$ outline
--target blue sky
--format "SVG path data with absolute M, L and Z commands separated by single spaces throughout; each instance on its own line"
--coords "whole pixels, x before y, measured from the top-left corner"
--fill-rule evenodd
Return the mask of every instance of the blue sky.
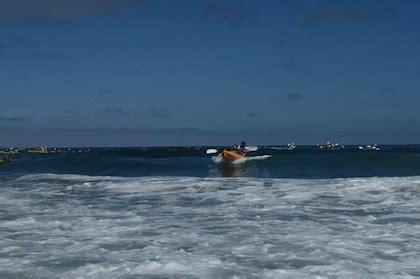
M 256 144 L 282 144 L 292 141 L 303 144 L 312 144 L 330 140 L 351 143 L 375 142 L 384 143 L 407 143 L 420 142 L 420 131 L 416 122 L 420 117 L 420 80 L 417 75 L 420 62 L 420 3 L 416 1 L 257 1 L 223 0 L 142 1 L 90 0 L 60 1 L 50 0 L 2 1 L 0 13 L 0 98 L 2 106 L 0 113 L 0 145 L 109 146 L 230 144 L 245 139 Z

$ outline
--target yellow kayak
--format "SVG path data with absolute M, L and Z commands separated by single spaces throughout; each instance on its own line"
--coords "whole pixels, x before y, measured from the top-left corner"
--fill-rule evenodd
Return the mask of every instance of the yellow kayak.
M 231 163 L 239 159 L 241 159 L 245 157 L 245 156 L 242 155 L 237 153 L 236 151 L 231 151 L 225 150 L 221 153 L 222 161 L 226 163 Z

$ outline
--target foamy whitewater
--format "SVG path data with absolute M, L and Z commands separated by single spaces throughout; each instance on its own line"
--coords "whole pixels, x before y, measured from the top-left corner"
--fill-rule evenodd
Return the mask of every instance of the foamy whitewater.
M 238 164 L 227 165 L 206 154 L 207 147 L 153 148 L 102 148 L 85 150 L 65 149 L 52 154 L 37 154 L 26 152 L 12 156 L 14 161 L 0 165 L 0 278 L 315 278 L 411 278 L 420 276 L 420 149 L 416 147 L 381 146 L 381 152 L 366 152 L 358 150 L 358 145 L 339 152 L 321 152 L 312 147 L 298 147 L 293 151 L 262 147 Z
M 129 178 L 54 174 L 35 174 L 13 178 L 2 183 L 0 199 L 0 278 L 20 278 L 32 276 L 36 278 L 110 278 L 144 276 L 187 278 L 300 278 L 319 276 L 324 277 L 394 277 L 408 278 L 420 275 L 420 177 L 383 178 L 311 179 L 153 177 Z

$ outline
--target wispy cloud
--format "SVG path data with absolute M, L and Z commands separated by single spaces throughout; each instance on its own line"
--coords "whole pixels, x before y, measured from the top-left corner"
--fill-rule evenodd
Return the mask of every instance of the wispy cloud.
M 384 87 L 386 88 L 382 88 L 380 91 L 382 95 L 393 96 L 397 95 L 397 93 L 398 93 L 396 89 L 392 87 Z
M 258 115 L 256 113 L 252 112 L 248 112 L 246 115 L 247 118 L 252 119 L 256 117 Z
M 289 70 L 294 69 L 297 67 L 297 63 L 293 60 L 289 60 L 289 61 L 283 64 L 283 66 L 284 68 Z
M 378 19 L 391 17 L 395 17 L 397 14 L 396 10 L 389 8 L 385 8 L 371 9 L 362 6 L 354 7 L 335 5 L 326 5 L 322 6 L 319 6 L 306 14 L 305 18 L 305 22 L 315 24 L 313 23 L 332 22 L 366 22 Z
M 153 118 L 168 118 L 170 115 L 169 111 L 167 108 L 157 107 L 149 107 L 151 108 L 147 108 L 139 112 L 143 115 L 143 116 Z
M 202 1 L 202 16 L 203 18 L 216 21 L 233 25 L 239 25 L 250 22 L 255 21 L 258 17 L 257 8 L 248 1 L 240 1 L 228 0 L 212 1 L 208 0 L 206 1 Z
M 168 109 L 160 107 L 149 107 L 151 108 L 146 108 L 138 111 L 137 110 L 137 114 L 143 117 L 150 118 L 168 118 L 170 115 Z M 104 113 L 110 114 L 121 115 L 130 113 L 129 111 L 121 107 L 108 107 L 104 109 Z
M 111 89 L 107 87 L 103 87 L 103 88 L 98 89 L 97 95 L 100 99 L 101 98 L 105 96 L 108 96 L 112 94 L 112 90 Z
M 119 13 L 141 5 L 145 5 L 146 0 L 74 0 L 70 1 L 62 0 L 40 0 L 36 1 L 30 0 L 16 0 L 12 1 L 1 1 L 0 18 L 0 22 L 12 23 L 16 23 L 32 21 L 59 21 L 63 22 L 76 20 L 94 14 L 115 13 Z
M 30 48 L 37 47 L 41 44 L 39 42 L 33 39 L 16 33 L 12 33 L 4 36 L 0 38 L 0 49 L 19 48 Z
M 288 45 L 288 42 L 284 39 L 275 39 L 274 41 L 274 45 L 278 47 L 278 48 L 282 48 Z
M 47 59 L 51 60 L 60 59 L 65 57 L 64 53 L 58 52 L 37 51 L 36 51 L 33 51 L 30 55 L 35 58 L 43 59 Z
M 213 22 L 232 25 L 236 26 L 255 21 L 258 17 L 258 7 L 254 1 L 240 0 L 216 0 L 173 1 L 157 2 L 146 0 L 44 0 L 15 0 L 13 1 L 2 1 L 0 12 L 0 23 L 12 24 L 17 23 L 48 22 L 64 23 L 77 21 L 92 15 L 111 14 L 120 14 L 126 11 L 131 11 L 135 9 L 142 11 L 153 6 L 158 14 L 175 18 L 199 18 Z M 179 2 L 183 2 L 181 6 Z
M 287 99 L 291 101 L 295 101 L 300 100 L 304 98 L 304 95 L 303 95 L 299 93 L 291 93 L 287 95 Z
M 63 114 L 79 114 L 82 112 L 79 110 L 75 110 L 70 109 L 62 111 L 65 113 Z
M 104 109 L 104 112 L 110 114 L 129 114 L 127 113 L 129 112 L 124 109 L 120 107 L 109 107 Z
M 27 120 L 28 118 L 29 117 L 23 116 L 1 116 L 0 114 L 0 122 L 23 122 Z
M 85 117 L 86 116 L 84 112 L 80 110 L 76 109 L 68 109 L 63 111 L 63 116 L 67 119 L 73 119 L 71 120 L 79 119 L 79 120 Z

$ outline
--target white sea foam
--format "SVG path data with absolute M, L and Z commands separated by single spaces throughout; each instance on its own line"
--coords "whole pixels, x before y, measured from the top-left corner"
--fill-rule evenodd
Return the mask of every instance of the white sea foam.
M 288 147 L 266 147 L 266 149 L 279 150 L 287 150 L 290 148 Z
M 249 156 L 236 160 L 230 164 L 237 165 L 242 164 L 246 162 L 262 160 L 265 160 L 274 156 L 270 155 L 260 155 L 258 156 Z M 212 159 L 215 163 L 219 163 L 218 164 L 223 162 L 223 160 L 220 154 L 217 156 L 213 156 Z
M 186 278 L 252 278 L 375 277 L 411 277 L 420 276 L 418 261 L 420 255 L 420 177 L 329 179 L 314 180 L 298 179 L 194 178 L 166 177 L 134 178 L 44 174 L 39 174 L 2 182 L 0 201 L 0 278 L 10 277 L 111 278 L 130 276 L 170 276 Z
M 261 155 L 259 156 L 248 156 L 241 159 L 239 159 L 233 162 L 233 164 L 240 164 L 251 161 L 265 160 L 274 156 L 270 155 Z

